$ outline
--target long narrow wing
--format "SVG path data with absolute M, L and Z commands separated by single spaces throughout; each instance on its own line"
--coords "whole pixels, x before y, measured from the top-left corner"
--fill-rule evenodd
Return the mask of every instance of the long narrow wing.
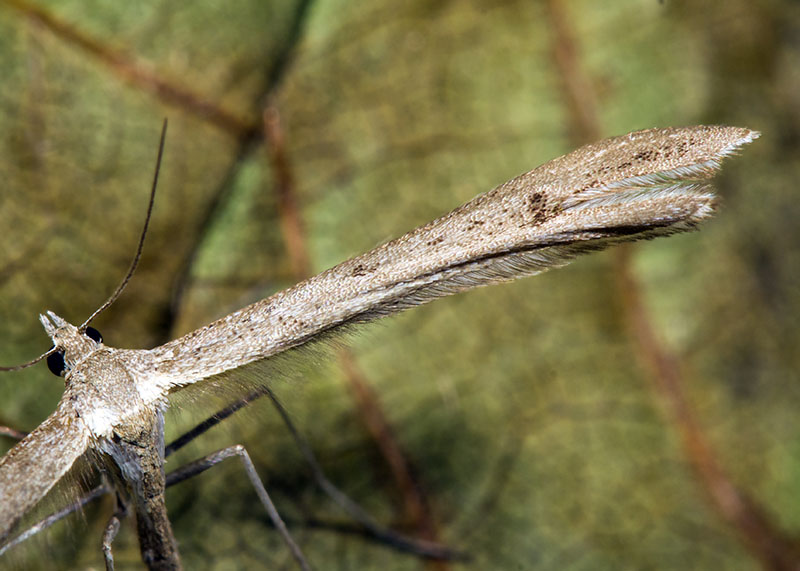
M 155 391 L 165 391 L 259 360 L 307 342 L 341 325 L 366 321 L 471 288 L 530 275 L 567 263 L 574 256 L 622 241 L 633 241 L 688 230 L 712 214 L 715 200 L 707 181 L 719 169 L 721 160 L 758 136 L 757 132 L 735 127 L 700 126 L 641 131 L 589 145 L 545 164 L 473 199 L 450 213 L 395 240 L 345 262 L 291 288 L 231 314 L 150 352 L 157 375 L 150 380 Z
M 68 395 L 65 395 L 55 412 L 0 459 L 0 546 L 5 541 L 13 527 L 21 517 L 41 499 L 64 475 L 87 449 L 90 439 L 88 428 L 78 419 Z

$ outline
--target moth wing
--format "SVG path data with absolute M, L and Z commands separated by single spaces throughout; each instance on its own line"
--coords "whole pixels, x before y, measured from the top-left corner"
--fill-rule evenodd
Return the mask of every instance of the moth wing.
M 587 145 L 515 178 L 479 196 L 438 219 L 273 296 L 235 312 L 150 352 L 155 376 L 152 382 L 161 394 L 304 344 L 343 326 L 365 322 L 468 289 L 535 274 L 565 264 L 578 255 L 622 242 L 650 238 L 688 230 L 713 213 L 714 195 L 704 182 L 718 170 L 722 160 L 759 135 L 744 128 L 715 126 L 643 130 Z
M 56 411 L 0 459 L 0 544 L 6 539 L 14 526 L 69 470 L 78 458 L 83 455 L 90 443 L 90 435 L 88 429 L 77 416 L 70 400 L 63 398 Z

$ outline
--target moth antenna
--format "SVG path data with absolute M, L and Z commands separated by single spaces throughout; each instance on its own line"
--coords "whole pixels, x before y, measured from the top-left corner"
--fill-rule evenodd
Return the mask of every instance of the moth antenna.
M 111 296 L 99 307 L 89 317 L 77 330 L 83 332 L 92 320 L 114 303 L 131 280 L 141 258 L 144 247 L 144 239 L 147 234 L 147 228 L 150 224 L 150 219 L 152 215 L 156 197 L 156 188 L 158 184 L 158 175 L 161 169 L 161 159 L 164 154 L 164 145 L 167 135 L 167 120 L 164 118 L 164 124 L 161 128 L 161 139 L 158 146 L 158 156 L 156 160 L 156 168 L 153 178 L 153 185 L 150 191 L 150 201 L 147 206 L 147 214 L 145 218 L 136 253 L 125 277 Z M 9 367 L 0 367 L 0 372 L 9 371 L 20 371 L 34 365 L 54 352 L 57 348 L 53 347 L 50 350 L 27 362 L 20 365 L 13 365 Z
M 166 133 L 168 122 L 166 117 L 163 122 L 156 164 L 145 221 L 140 236 L 136 253 L 125 277 L 110 297 L 79 327 L 79 331 L 84 332 L 89 323 L 108 307 L 113 304 L 125 288 L 132 277 L 140 260 L 154 205 L 155 196 L 165 144 Z M 53 348 L 26 363 L 12 366 L 0 366 L 0 372 L 22 370 L 35 364 L 52 354 L 57 349 Z
M 83 332 L 91 321 L 115 302 L 125 288 L 135 272 L 142 255 L 144 243 L 152 213 L 154 205 L 155 195 L 158 182 L 164 147 L 168 122 L 166 117 L 163 122 L 156 164 L 145 221 L 140 236 L 136 253 L 132 261 L 127 273 L 122 281 L 110 297 L 84 321 L 78 329 Z
M 11 366 L 0 366 L 0 372 L 21 370 L 31 366 L 46 358 L 57 349 L 54 347 L 28 362 L 22 364 Z

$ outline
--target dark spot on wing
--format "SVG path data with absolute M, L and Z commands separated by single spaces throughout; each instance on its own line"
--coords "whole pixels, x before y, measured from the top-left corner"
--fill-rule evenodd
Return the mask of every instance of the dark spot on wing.
M 547 211 L 546 213 L 547 200 L 543 193 L 537 191 L 532 193 L 528 196 L 527 205 L 529 211 L 532 215 L 532 223 L 541 223 L 547 219 Z
M 472 231 L 486 223 L 482 220 L 470 220 L 465 229 L 467 231 Z
M 351 276 L 355 277 L 367 275 L 373 272 L 377 269 L 377 265 L 373 265 L 369 266 L 365 265 L 366 264 L 358 263 L 351 271 Z

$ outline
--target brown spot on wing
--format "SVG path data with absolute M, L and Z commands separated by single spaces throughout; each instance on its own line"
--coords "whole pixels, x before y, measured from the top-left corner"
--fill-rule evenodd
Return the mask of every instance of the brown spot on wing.
M 547 205 L 547 200 L 543 192 L 535 191 L 529 195 L 527 203 L 528 210 L 532 215 L 532 219 L 533 223 L 541 223 L 547 219 L 547 213 L 546 209 Z
M 351 271 L 351 276 L 356 277 L 360 276 L 364 276 L 374 272 L 377 267 L 376 265 L 371 265 L 369 266 L 362 263 L 358 263 Z

